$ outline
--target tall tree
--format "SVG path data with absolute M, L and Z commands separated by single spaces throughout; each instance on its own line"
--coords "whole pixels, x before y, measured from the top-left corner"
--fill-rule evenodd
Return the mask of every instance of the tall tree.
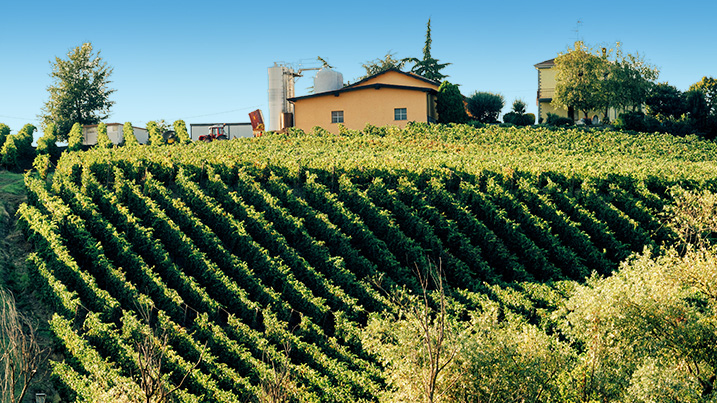
M 115 103 L 108 98 L 115 90 L 108 87 L 111 82 L 109 78 L 113 70 L 100 56 L 100 52 L 94 53 L 91 43 L 84 43 L 68 53 L 66 60 L 56 57 L 54 63 L 51 62 L 53 83 L 48 89 L 50 96 L 43 108 L 40 116 L 43 126 L 53 123 L 57 125 L 60 140 L 67 140 L 66 136 L 75 122 L 81 125 L 96 124 L 109 117 L 110 108 Z
M 606 100 L 607 106 L 612 108 L 639 110 L 644 103 L 652 87 L 659 76 L 659 70 L 655 67 L 647 63 L 638 53 L 634 54 L 624 53 L 619 44 L 606 57 L 609 63 L 607 65 L 607 77 L 605 77 L 605 90 L 608 96 Z
M 426 38 L 423 50 L 423 59 L 411 58 L 403 59 L 407 61 L 407 62 L 414 63 L 411 72 L 435 81 L 441 81 L 449 76 L 440 73 L 440 71 L 452 63 L 439 63 L 438 60 L 432 57 L 431 52 L 432 39 L 431 38 L 431 21 L 429 17 L 427 28 Z
M 586 119 L 590 111 L 598 110 L 607 105 L 604 84 L 604 79 L 607 73 L 607 64 L 605 59 L 595 55 L 593 51 L 579 40 L 573 48 L 555 58 L 556 78 L 555 92 L 552 103 L 567 109 L 573 108 L 584 113 Z
M 678 119 L 687 112 L 687 108 L 684 97 L 682 92 L 675 87 L 666 83 L 659 83 L 652 88 L 645 101 L 646 111 L 649 115 L 657 117 L 673 118 Z
M 622 109 L 640 109 L 659 75 L 659 70 L 646 62 L 642 56 L 623 52 L 619 42 L 614 49 L 592 49 L 579 40 L 573 48 L 555 58 L 556 72 L 556 83 L 555 94 L 552 102 L 558 106 L 582 111 L 586 119 L 590 112 L 609 108 Z

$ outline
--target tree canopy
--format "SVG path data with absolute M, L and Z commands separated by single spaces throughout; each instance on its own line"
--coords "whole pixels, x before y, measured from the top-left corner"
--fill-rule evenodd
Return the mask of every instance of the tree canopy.
M 555 60 L 556 76 L 555 74 L 556 83 L 555 94 L 551 103 L 567 108 L 572 108 L 583 112 L 586 118 L 590 110 L 600 109 L 606 105 L 606 98 L 603 86 L 603 80 L 607 73 L 607 67 L 604 59 L 594 54 L 590 48 L 586 47 L 583 43 L 578 41 L 573 49 L 569 49 L 566 53 L 559 55 Z
M 690 86 L 688 90 L 697 90 L 703 92 L 705 95 L 710 114 L 717 115 L 717 79 L 710 77 L 703 77 L 700 81 Z
M 414 73 L 426 78 L 439 82 L 448 77 L 447 75 L 441 73 L 440 71 L 451 63 L 439 63 L 437 59 L 433 58 L 431 54 L 431 47 L 432 43 L 431 34 L 431 21 L 429 17 L 427 25 L 427 30 L 425 44 L 423 50 L 423 59 L 411 58 L 406 58 L 405 61 L 411 63 L 415 63 L 411 70 Z
M 369 61 L 365 62 L 362 66 L 365 70 L 366 74 L 358 78 L 357 81 L 361 80 L 368 77 L 381 73 L 388 70 L 394 69 L 403 70 L 406 63 L 406 59 L 398 60 L 394 58 L 395 53 L 391 53 L 390 50 L 383 58 L 379 58 Z
M 589 111 L 603 110 L 612 107 L 618 109 L 640 109 L 659 73 L 658 69 L 646 63 L 640 55 L 624 53 L 619 43 L 613 50 L 604 48 L 597 50 L 589 47 L 579 40 L 573 48 L 555 58 L 556 78 L 555 94 L 552 102 L 556 105 L 581 111 L 587 119 Z
M 66 140 L 69 132 L 75 122 L 81 125 L 96 124 L 109 117 L 110 109 L 114 103 L 108 97 L 116 91 L 107 87 L 111 82 L 109 78 L 113 71 L 101 57 L 99 51 L 94 53 L 92 43 L 85 43 L 68 52 L 67 59 L 55 58 L 50 75 L 54 83 L 48 87 L 49 97 L 43 108 L 40 116 L 43 126 L 53 123 L 57 126 L 59 140 Z
M 608 75 L 605 81 L 605 91 L 608 97 L 606 101 L 607 106 L 617 108 L 638 110 L 644 102 L 652 86 L 659 75 L 659 70 L 645 61 L 638 53 L 634 54 L 624 53 L 618 43 L 615 49 L 606 54 L 607 62 L 607 71 Z

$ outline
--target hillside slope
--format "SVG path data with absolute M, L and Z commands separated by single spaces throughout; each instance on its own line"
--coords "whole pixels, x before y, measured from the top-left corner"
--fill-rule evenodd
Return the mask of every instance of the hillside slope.
M 717 150 L 711 143 L 660 136 L 629 136 L 620 133 L 432 126 L 415 125 L 405 130 L 375 128 L 333 136 L 325 133 L 272 135 L 263 138 L 178 146 L 121 148 L 69 154 L 62 157 L 51 184 L 28 177 L 28 204 L 20 208 L 21 221 L 36 251 L 31 256 L 34 278 L 56 314 L 50 325 L 68 360 L 52 365 L 67 398 L 89 399 L 103 397 L 98 390 L 122 394 L 139 393 L 137 350 L 147 334 L 167 334 L 169 343 L 164 362 L 174 384 L 198 362 L 181 389 L 180 401 L 253 401 L 278 362 L 284 362 L 293 376 L 297 401 L 374 401 L 385 385 L 378 359 L 364 351 L 357 337 L 369 313 L 389 309 L 382 290 L 398 287 L 419 291 L 414 269 L 439 264 L 456 298 L 469 305 L 471 292 L 502 300 L 495 286 L 521 288 L 521 284 L 583 279 L 592 272 L 609 273 L 631 254 L 672 242 L 675 236 L 658 221 L 662 207 L 670 202 L 670 186 L 713 188 Z M 547 305 L 540 296 L 528 295 L 529 305 Z

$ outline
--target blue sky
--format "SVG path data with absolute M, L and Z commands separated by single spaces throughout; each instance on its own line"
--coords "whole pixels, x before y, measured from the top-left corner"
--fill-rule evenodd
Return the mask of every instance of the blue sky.
M 634 2 L 628 0 L 595 2 L 531 1 L 430 1 L 396 2 L 367 0 L 359 2 L 273 1 L 121 1 L 0 1 L 0 120 L 15 132 L 26 123 L 40 124 L 37 117 L 47 99 L 52 60 L 89 41 L 114 70 L 110 87 L 117 90 L 111 98 L 116 102 L 107 123 L 131 121 L 135 126 L 144 126 L 148 120 L 184 120 L 188 123 L 248 122 L 248 112 L 260 108 L 268 120 L 267 69 L 275 62 L 317 67 L 316 56 L 323 57 L 350 82 L 363 74 L 362 64 L 391 52 L 398 58 L 421 57 L 428 17 L 432 22 L 432 55 L 440 61 L 453 63 L 444 70 L 450 81 L 459 85 L 464 96 L 479 90 L 500 93 L 506 98 L 506 111 L 515 99 L 525 100 L 529 112 L 536 113 L 537 73 L 533 65 L 556 56 L 578 39 L 594 46 L 610 46 L 619 40 L 628 53 L 638 52 L 661 71 L 659 81 L 666 81 L 682 90 L 705 76 L 717 77 L 717 2 L 695 0 Z M 297 81 L 297 95 L 304 95 L 312 84 L 311 72 Z

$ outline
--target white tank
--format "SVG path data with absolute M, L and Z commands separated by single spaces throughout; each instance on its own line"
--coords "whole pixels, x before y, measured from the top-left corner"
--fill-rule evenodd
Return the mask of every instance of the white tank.
M 338 72 L 331 69 L 325 68 L 321 68 L 317 73 L 314 79 L 314 93 L 319 93 L 341 89 L 343 86 L 343 78 L 342 74 Z
M 268 68 L 268 77 L 269 81 L 268 90 L 268 96 L 269 118 L 267 126 L 267 131 L 276 131 L 281 129 L 281 118 L 283 113 L 293 113 L 293 105 L 286 99 L 294 97 L 294 81 L 293 79 L 294 73 L 291 68 L 275 63 L 274 66 Z

